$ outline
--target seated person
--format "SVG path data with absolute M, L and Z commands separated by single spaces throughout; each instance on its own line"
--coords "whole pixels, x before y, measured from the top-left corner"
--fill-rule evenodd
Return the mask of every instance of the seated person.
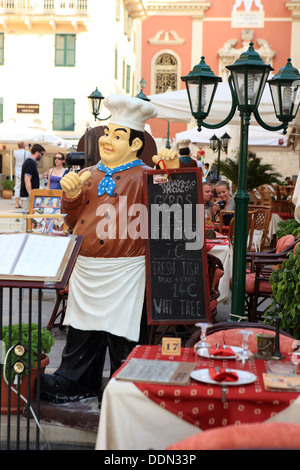
M 214 186 L 212 183 L 204 182 L 203 185 L 203 197 L 204 209 L 212 209 L 214 205 L 213 198 L 214 200 Z
M 234 199 L 231 195 L 229 182 L 221 180 L 216 184 L 215 188 L 217 195 L 219 201 L 224 201 L 225 205 L 222 209 L 224 210 L 233 211 L 235 210 L 235 203 Z M 223 217 L 223 225 L 229 226 L 231 220 L 234 216 L 234 214 L 225 214 Z M 213 208 L 214 221 L 218 221 L 219 217 L 218 214 L 220 210 L 220 207 L 217 203 Z

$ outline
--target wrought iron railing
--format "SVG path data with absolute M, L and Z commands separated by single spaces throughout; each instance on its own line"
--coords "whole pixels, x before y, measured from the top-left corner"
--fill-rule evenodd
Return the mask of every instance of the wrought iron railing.
M 39 391 L 41 370 L 40 337 L 42 318 L 42 289 L 38 290 L 9 287 L 3 287 L 0 282 L 0 339 L 2 340 L 5 328 L 8 338 L 8 348 L 3 348 L 5 341 L 1 341 L 1 366 L 0 401 L 1 405 L 0 414 L 0 450 L 38 450 L 48 445 L 41 436 L 41 432 L 39 424 L 40 416 L 40 395 Z M 21 326 L 25 321 L 28 326 L 28 336 L 32 337 L 31 329 L 33 324 L 37 325 L 38 335 L 38 341 L 36 361 L 36 376 L 28 366 L 25 388 L 21 388 L 22 384 L 20 367 L 26 362 L 30 363 L 30 358 L 33 353 L 30 341 L 25 351 L 20 351 L 20 360 L 12 359 L 12 352 L 15 352 L 15 348 L 22 349 L 22 335 L 20 327 L 19 339 L 13 335 L 13 325 Z M 35 385 L 36 389 L 36 398 L 32 398 L 32 389 Z M 26 361 L 22 360 L 23 355 L 26 354 Z M 15 377 L 11 378 L 14 370 Z
M 46 14 L 55 15 L 86 15 L 88 8 L 88 0 L 63 0 L 65 1 L 57 0 L 0 0 L 0 14 L 29 15 L 42 15 Z

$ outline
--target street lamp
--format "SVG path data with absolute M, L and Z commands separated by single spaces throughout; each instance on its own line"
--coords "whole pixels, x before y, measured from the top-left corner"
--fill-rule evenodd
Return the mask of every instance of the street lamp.
M 227 155 L 228 147 L 228 143 L 231 138 L 225 131 L 225 133 L 220 139 L 214 134 L 210 139 L 210 147 L 213 151 L 214 152 L 218 152 L 218 156 L 217 175 L 217 180 L 219 180 L 220 168 L 219 169 L 220 161 L 220 154 L 222 149 L 224 150 Z
M 136 98 L 143 99 L 141 100 L 148 101 L 149 103 L 150 99 L 143 93 L 143 88 L 147 87 L 146 86 L 146 82 L 144 78 L 142 78 L 139 83 L 140 87 L 140 91 L 136 96 Z
M 107 120 L 112 116 L 108 116 L 107 118 L 99 118 L 98 116 L 101 112 L 103 105 L 104 96 L 100 92 L 97 87 L 96 88 L 93 93 L 91 93 L 88 97 L 91 112 L 94 116 L 95 120 L 103 121 Z
M 241 54 L 235 63 L 226 67 L 231 72 L 228 82 L 232 97 L 232 106 L 228 115 L 222 122 L 213 125 L 204 122 L 208 115 L 211 107 L 218 83 L 221 79 L 215 76 L 202 57 L 199 65 L 195 67 L 189 75 L 181 78 L 186 84 L 191 111 L 198 124 L 199 132 L 202 126 L 211 129 L 223 127 L 232 119 L 237 107 L 240 112 L 240 156 L 237 192 L 235 196 L 235 215 L 233 268 L 232 287 L 232 298 L 231 319 L 236 320 L 244 317 L 246 266 L 247 238 L 248 212 L 249 195 L 246 184 L 249 127 L 252 112 L 259 124 L 266 129 L 272 131 L 282 130 L 286 135 L 288 125 L 295 117 L 299 107 L 299 99 L 297 95 L 300 82 L 300 76 L 298 70 L 293 67 L 289 58 L 286 66 L 277 73 L 272 79 L 268 80 L 273 100 L 276 115 L 281 124 L 277 126 L 270 126 L 264 122 L 258 112 L 258 108 L 262 94 L 272 67 L 264 63 L 259 54 L 255 51 L 251 42 L 247 51 Z

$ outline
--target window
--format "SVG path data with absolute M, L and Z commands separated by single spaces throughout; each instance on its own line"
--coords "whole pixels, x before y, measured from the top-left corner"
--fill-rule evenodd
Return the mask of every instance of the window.
M 3 98 L 0 98 L 0 122 L 3 122 Z
M 114 76 L 117 81 L 118 78 L 118 49 L 119 48 L 115 47 L 115 57 L 114 72 Z
M 129 14 L 127 9 L 125 9 L 124 12 L 124 34 L 126 35 L 128 34 L 128 30 L 129 22 L 128 23 L 129 18 Z
M 3 65 L 4 63 L 4 33 L 0 33 L 0 65 Z
M 131 89 L 130 87 L 131 79 L 131 66 L 129 65 L 127 65 L 126 74 L 126 93 L 130 93 Z
M 122 69 L 122 88 L 125 89 L 125 76 L 126 64 L 124 59 L 123 58 Z
M 74 131 L 74 117 L 75 99 L 53 99 L 53 130 L 60 131 Z
M 87 11 L 87 0 L 77 0 L 77 10 L 80 11 Z
M 121 15 L 121 0 L 116 0 L 116 21 L 120 21 Z
M 54 10 L 54 0 L 44 0 L 44 10 Z
M 70 67 L 75 66 L 75 55 L 76 35 L 70 34 L 56 34 L 55 39 L 55 66 L 63 66 Z
M 178 68 L 178 63 L 175 57 L 168 53 L 163 53 L 156 58 L 155 65 L 155 93 L 162 93 L 169 89 L 173 90 L 177 90 Z

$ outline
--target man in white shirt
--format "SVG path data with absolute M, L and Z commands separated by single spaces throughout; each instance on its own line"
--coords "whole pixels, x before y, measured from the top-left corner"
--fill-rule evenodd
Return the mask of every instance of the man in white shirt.
M 22 208 L 19 201 L 20 196 L 21 176 L 22 170 L 22 166 L 25 160 L 29 155 L 30 157 L 30 152 L 26 150 L 25 149 L 25 143 L 23 142 L 19 142 L 18 145 L 18 150 L 14 150 L 15 168 L 15 196 L 16 208 Z

